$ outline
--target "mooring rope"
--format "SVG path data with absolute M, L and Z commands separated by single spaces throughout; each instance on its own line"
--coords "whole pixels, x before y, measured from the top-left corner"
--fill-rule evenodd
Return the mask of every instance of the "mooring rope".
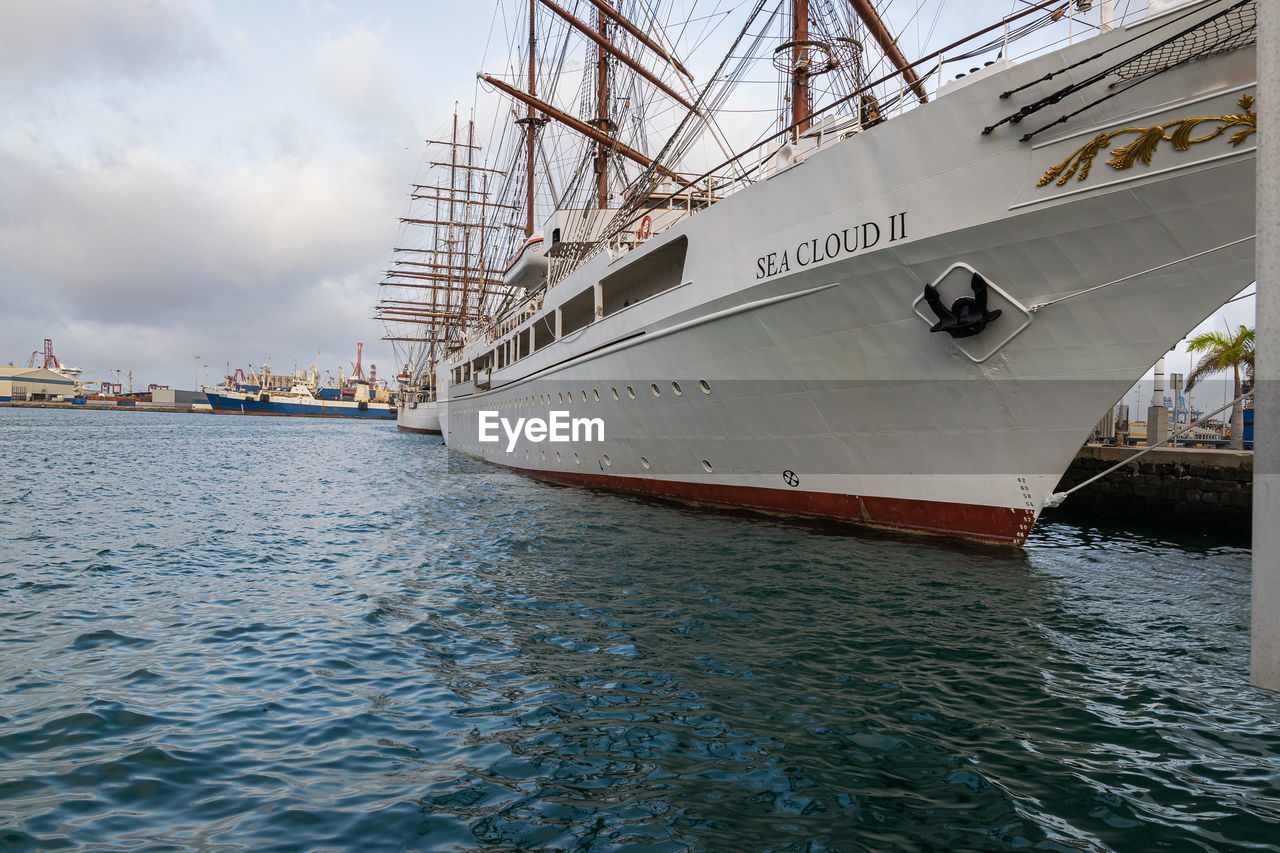
M 1027 309 L 1029 313 L 1035 313 L 1045 307 L 1119 283 L 1143 276 L 1169 267 L 1235 246 L 1256 238 L 1255 234 L 1190 255 L 1114 280 L 1052 299 L 1030 305 Z
M 1146 448 L 1089 479 L 1064 492 L 1055 493 L 1046 498 L 1043 503 L 1043 507 L 1048 508 L 1060 506 L 1063 501 L 1071 494 L 1115 471 L 1131 463 L 1147 453 L 1160 447 L 1170 441 L 1174 440 L 1210 418 L 1232 407 L 1247 398 L 1251 394 L 1247 393 L 1241 395 L 1230 402 L 1181 429 L 1174 432 L 1163 440 Z

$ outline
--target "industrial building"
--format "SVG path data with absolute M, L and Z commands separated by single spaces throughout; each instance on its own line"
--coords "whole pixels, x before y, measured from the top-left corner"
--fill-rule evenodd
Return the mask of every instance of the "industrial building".
M 189 407 L 197 403 L 207 403 L 207 397 L 203 391 L 191 391 L 163 388 L 156 388 L 151 390 L 151 403 L 156 406 L 175 407 Z
M 75 381 L 50 369 L 7 366 L 0 366 L 0 402 L 39 400 L 71 400 L 75 395 Z

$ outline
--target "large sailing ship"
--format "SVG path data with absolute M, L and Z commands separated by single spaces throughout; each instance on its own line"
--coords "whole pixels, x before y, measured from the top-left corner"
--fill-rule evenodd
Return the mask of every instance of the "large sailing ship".
M 426 174 L 411 186 L 409 211 L 400 220 L 400 237 L 390 269 L 385 270 L 373 318 L 381 320 L 403 366 L 397 376 L 397 426 L 404 431 L 439 435 L 441 431 L 440 402 L 436 392 L 435 371 L 447 344 L 457 345 L 482 317 L 480 312 L 485 289 L 500 282 L 487 271 L 486 262 L 492 231 L 503 226 L 493 215 L 494 203 L 487 199 L 490 178 L 501 173 L 476 163 L 481 147 L 476 145 L 474 121 L 468 120 L 462 129 L 455 111 L 447 138 L 427 140 Z
M 662 13 L 654 0 L 582 0 L 566 8 L 551 0 L 529 0 L 521 43 L 506 74 L 479 77 L 509 99 L 495 131 L 499 179 L 482 189 L 498 227 L 470 271 L 478 274 L 466 321 L 454 322 L 436 354 L 434 389 L 447 445 L 464 453 L 553 481 L 708 504 L 1021 546 L 1056 483 L 1093 426 L 1159 356 L 1254 277 L 1256 0 L 1154 1 L 1118 14 L 1112 2 L 1039 2 L 916 61 L 908 61 L 871 0 L 757 0 L 714 71 L 691 83 L 689 42 L 678 34 L 697 17 Z M 706 150 L 733 144 L 726 127 L 743 124 L 728 94 L 761 67 L 769 59 L 784 91 L 774 127 L 707 168 Z M 556 444 L 530 428 L 489 440 L 494 416 L 517 425 L 558 412 L 604 430 L 583 430 Z M 588 51 L 577 90 L 566 78 L 579 40 Z

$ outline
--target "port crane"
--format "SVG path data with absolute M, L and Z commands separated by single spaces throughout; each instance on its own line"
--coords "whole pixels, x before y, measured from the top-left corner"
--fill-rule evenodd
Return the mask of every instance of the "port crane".
M 352 364 L 353 371 L 349 380 L 353 383 L 360 381 L 365 381 L 365 376 L 362 367 L 362 342 L 357 342 L 357 359 Z

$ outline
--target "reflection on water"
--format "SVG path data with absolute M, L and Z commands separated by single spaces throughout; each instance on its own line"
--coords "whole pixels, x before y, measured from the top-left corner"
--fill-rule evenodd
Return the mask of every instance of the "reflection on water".
M 861 536 L 549 486 L 449 456 L 438 440 L 400 434 L 386 425 L 18 409 L 0 418 L 0 538 L 16 544 L 0 561 L 0 839 L 6 847 L 471 849 L 493 847 L 599 850 L 1174 849 L 1277 849 L 1280 699 L 1247 687 L 1249 552 L 1050 523 L 1019 553 Z M 91 465 L 56 465 L 69 441 Z

